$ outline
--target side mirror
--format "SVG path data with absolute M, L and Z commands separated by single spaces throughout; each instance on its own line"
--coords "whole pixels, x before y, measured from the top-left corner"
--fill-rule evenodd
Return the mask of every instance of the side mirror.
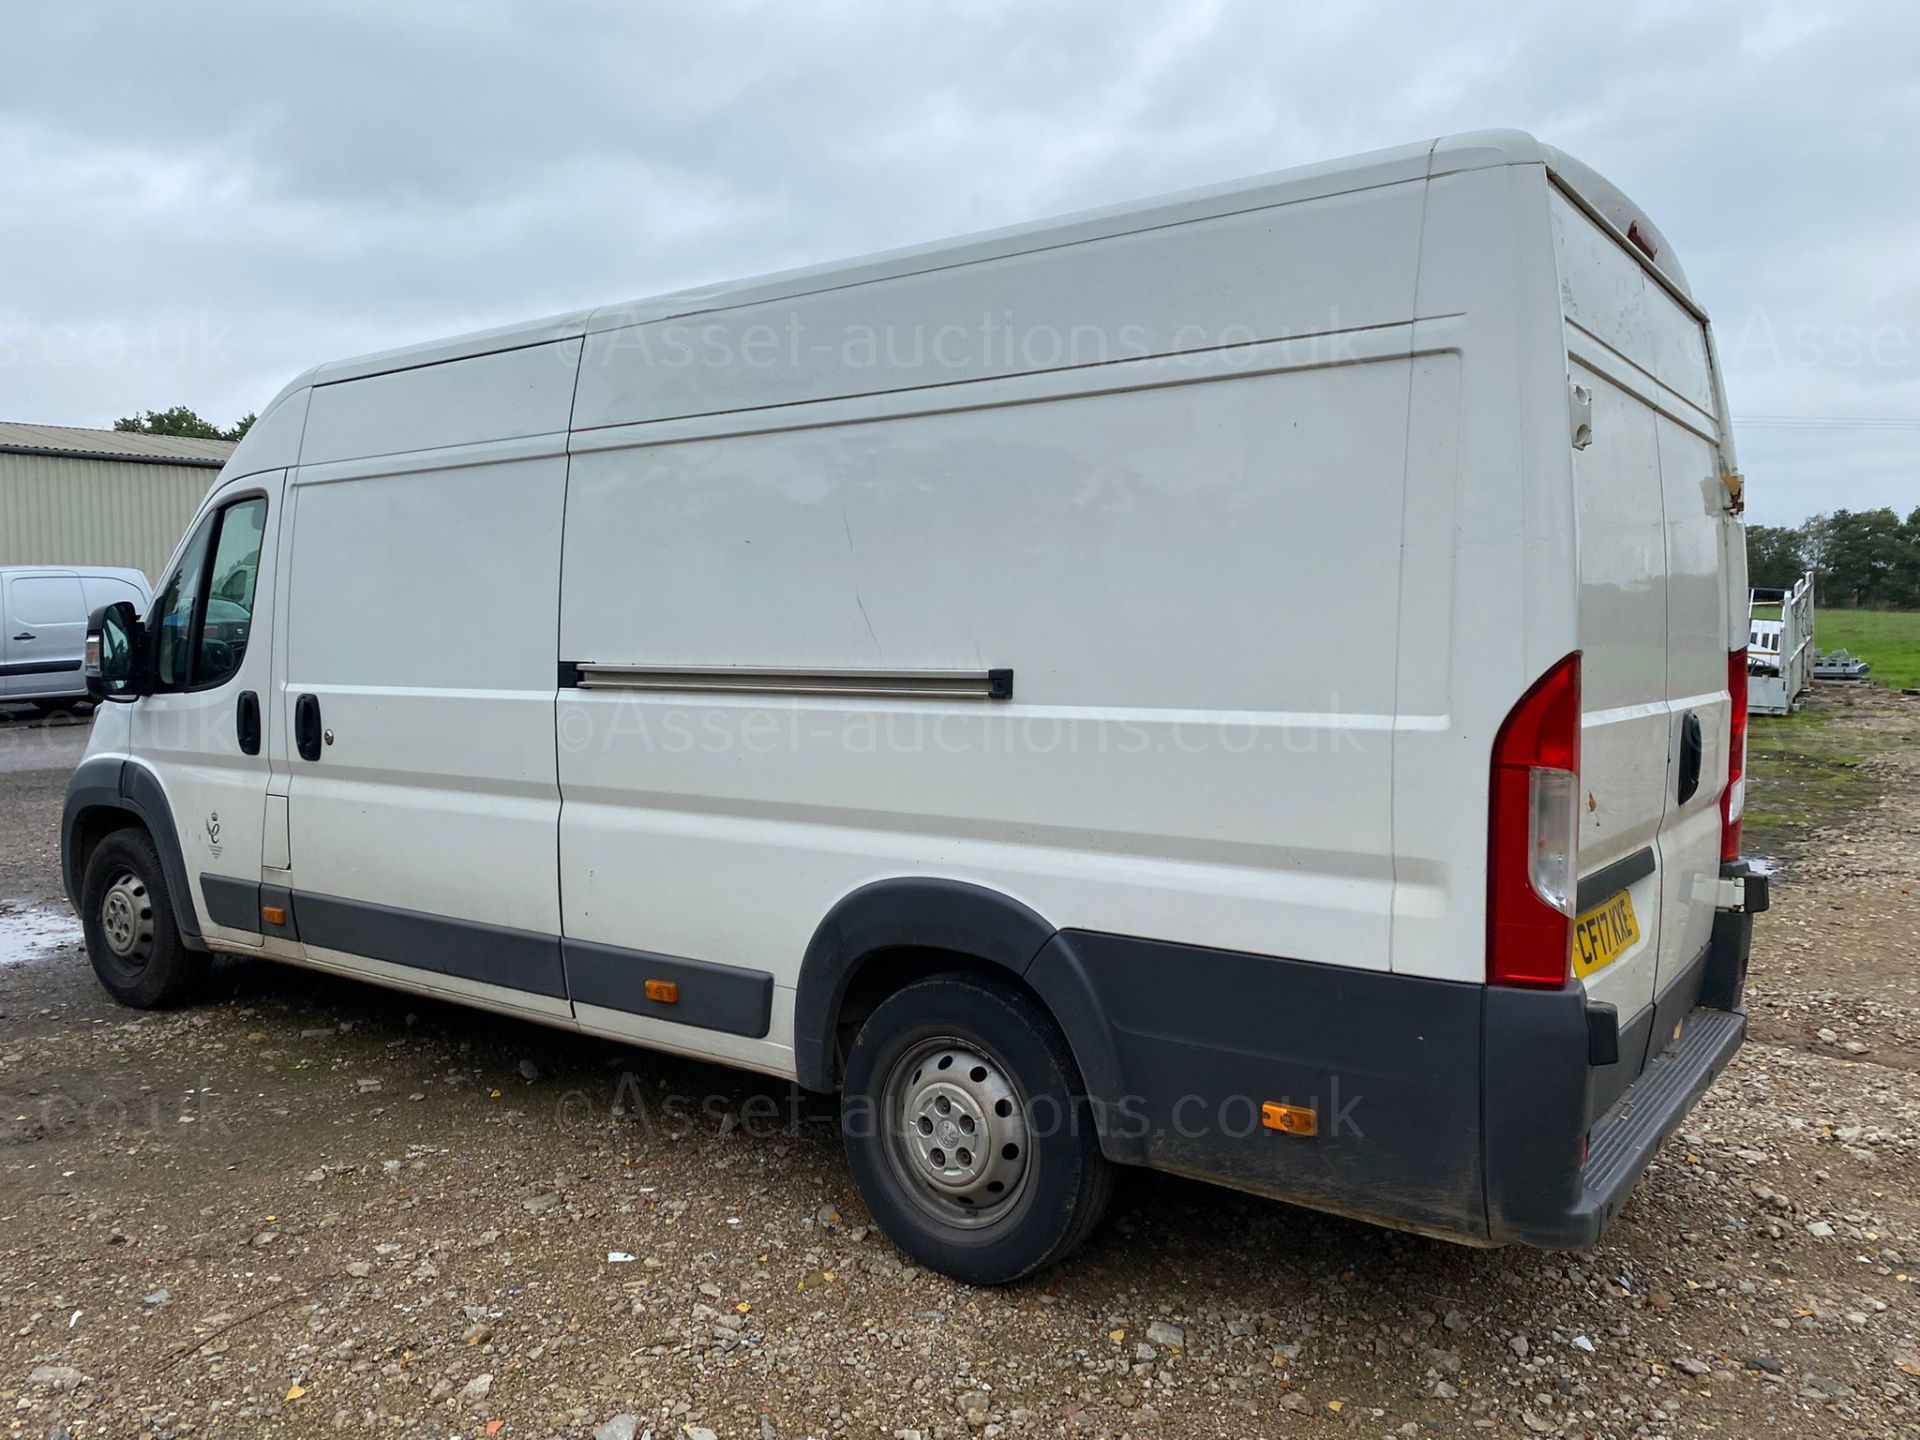
M 85 646 L 84 674 L 89 695 L 96 701 L 132 701 L 145 692 L 145 632 L 134 606 L 128 602 L 118 602 L 95 609 L 89 620 Z

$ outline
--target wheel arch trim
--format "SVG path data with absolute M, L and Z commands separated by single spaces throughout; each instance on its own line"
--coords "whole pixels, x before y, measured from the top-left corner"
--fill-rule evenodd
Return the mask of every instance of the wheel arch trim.
M 78 827 L 85 816 L 103 810 L 116 810 L 129 815 L 144 827 L 158 852 L 173 905 L 175 924 L 182 939 L 193 949 L 205 946 L 171 807 L 162 784 L 150 768 L 121 756 L 96 756 L 83 761 L 69 781 L 63 810 L 61 859 L 63 885 L 77 913 L 83 876 L 79 872 L 77 849 Z
M 818 925 L 806 949 L 795 991 L 794 1048 L 797 1079 L 804 1088 L 828 1093 L 837 1087 L 834 1040 L 843 1003 L 853 978 L 876 954 L 893 949 L 945 950 L 989 963 L 1025 980 L 1060 1025 L 1089 1094 L 1097 1101 L 1123 1094 L 1120 1064 L 1104 1011 L 1068 936 L 1024 903 L 990 887 L 940 877 L 912 876 L 874 881 L 842 896 Z

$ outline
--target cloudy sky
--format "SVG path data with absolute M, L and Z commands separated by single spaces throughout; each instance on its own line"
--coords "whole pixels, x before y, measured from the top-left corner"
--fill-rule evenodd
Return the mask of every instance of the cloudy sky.
M 693 4 L 672 7 L 588 0 L 157 5 L 127 2 L 12 7 L 0 73 L 0 418 L 89 425 L 182 402 L 224 423 L 263 404 L 284 380 L 317 361 L 552 312 L 1009 223 L 1460 130 L 1520 126 L 1578 155 L 1632 194 L 1666 232 L 1718 327 L 1754 520 L 1791 523 L 1818 509 L 1920 505 L 1920 18 L 1909 4 L 1505 5 L 1497 8 L 1251 0 L 1210 3 Z

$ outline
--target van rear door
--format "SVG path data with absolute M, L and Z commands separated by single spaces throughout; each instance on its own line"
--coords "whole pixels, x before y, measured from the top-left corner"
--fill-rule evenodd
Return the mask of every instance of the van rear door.
M 1581 826 L 1574 966 L 1592 1000 L 1616 1006 L 1624 1043 L 1620 1065 L 1600 1084 L 1599 1109 L 1639 1072 L 1655 989 L 1662 910 L 1658 845 L 1664 807 L 1669 727 L 1666 699 L 1667 602 L 1657 433 L 1651 413 L 1589 360 L 1569 325 L 1569 363 L 1572 382 L 1592 395 L 1592 441 L 1574 460 L 1580 585 L 1579 639 L 1582 656 Z
M 1598 1078 L 1594 1109 L 1603 1110 L 1693 1006 L 1714 912 L 1720 845 L 1719 797 L 1726 784 L 1728 723 L 1726 529 L 1717 396 L 1704 322 L 1619 240 L 1556 186 L 1551 199 L 1571 381 L 1592 394 L 1591 444 L 1576 454 L 1584 694 L 1581 912 L 1592 915 L 1626 893 L 1640 938 L 1584 978 L 1594 999 L 1617 1004 L 1622 1029 L 1620 1064 Z M 1600 939 L 1619 939 L 1618 915 L 1600 926 Z M 1580 950 L 1592 927 L 1576 927 L 1576 970 L 1583 968 Z
M 1656 985 L 1657 1014 L 1648 1053 L 1655 1053 L 1678 1038 L 1678 1027 L 1696 1002 L 1717 905 L 1722 829 L 1720 801 L 1729 773 L 1730 696 L 1727 689 L 1731 600 L 1727 556 L 1742 545 L 1738 521 L 1726 508 L 1725 471 L 1706 328 L 1650 280 L 1647 289 L 1656 336 L 1665 338 L 1662 375 L 1671 396 L 1657 419 L 1664 500 L 1668 583 L 1668 699 L 1673 728 L 1673 762 L 1661 832 L 1663 934 Z

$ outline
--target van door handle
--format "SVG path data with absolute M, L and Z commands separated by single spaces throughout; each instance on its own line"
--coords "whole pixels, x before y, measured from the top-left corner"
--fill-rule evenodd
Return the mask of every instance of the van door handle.
M 1690 712 L 1683 719 L 1678 771 L 1677 803 L 1682 806 L 1698 791 L 1703 759 L 1703 730 L 1698 714 Z
M 18 641 L 28 641 L 37 638 L 34 632 L 24 631 L 13 636 L 13 640 Z
M 294 724 L 297 751 L 302 758 L 309 761 L 318 761 L 321 757 L 321 711 L 317 696 L 311 693 L 298 695 L 295 703 Z
M 236 730 L 239 747 L 245 755 L 258 755 L 261 747 L 261 726 L 259 700 L 256 692 L 249 690 L 241 693 L 238 698 L 236 710 Z

